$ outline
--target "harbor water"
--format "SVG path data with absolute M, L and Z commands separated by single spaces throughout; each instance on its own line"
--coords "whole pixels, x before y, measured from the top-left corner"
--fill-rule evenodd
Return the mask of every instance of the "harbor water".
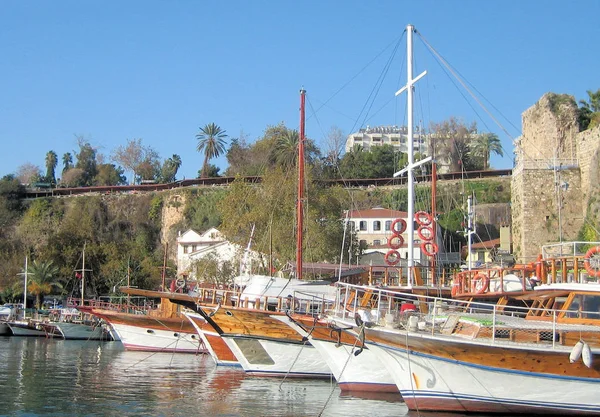
M 372 396 L 342 395 L 334 381 L 247 377 L 240 368 L 216 367 L 209 355 L 152 353 L 125 351 L 119 342 L 71 341 L 36 338 L 8 337 L 0 336 L 0 416 L 188 416 L 415 416 L 396 395 Z

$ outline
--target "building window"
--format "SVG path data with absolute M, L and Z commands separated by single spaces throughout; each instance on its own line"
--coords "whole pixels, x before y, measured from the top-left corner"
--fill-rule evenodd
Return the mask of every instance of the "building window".
M 187 245 L 183 245 L 183 252 L 187 254 L 188 252 L 189 254 L 189 246 Z
M 197 245 L 193 245 L 192 248 L 192 252 L 198 251 L 197 250 Z
M 391 220 L 387 220 L 386 222 L 385 220 L 385 231 L 390 231 L 391 229 L 391 225 L 392 221 Z
M 377 239 L 373 241 L 373 245 L 376 246 L 377 246 L 381 245 L 381 241 Z
M 348 224 L 350 231 L 354 231 L 355 229 L 355 222 L 353 221 L 349 221 Z
M 381 229 L 381 221 L 374 221 L 373 224 L 373 230 L 376 231 L 380 231 Z
M 483 251 L 481 251 L 477 253 L 477 255 L 478 261 L 483 262 L 485 262 L 485 252 Z
M 360 240 L 359 243 L 359 245 L 363 247 L 367 247 L 368 245 L 366 240 Z
M 359 230 L 362 231 L 366 231 L 367 229 L 367 221 L 360 221 L 359 226 Z

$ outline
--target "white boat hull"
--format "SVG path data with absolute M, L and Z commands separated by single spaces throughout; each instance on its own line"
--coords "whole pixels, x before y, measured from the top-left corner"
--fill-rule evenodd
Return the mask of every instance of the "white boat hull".
M 254 337 L 230 336 L 223 336 L 224 340 L 235 355 L 246 373 L 259 376 L 281 376 L 305 378 L 328 378 L 332 376 L 331 371 L 321 357 L 318 351 L 308 343 L 304 344 L 292 343 L 262 339 Z
M 117 334 L 124 346 L 128 350 L 166 352 L 189 353 L 205 353 L 205 348 L 200 338 L 197 334 L 193 334 L 182 332 L 174 332 L 169 330 L 149 329 L 141 327 L 115 323 L 111 323 L 112 328 Z
M 546 374 L 542 373 L 543 364 L 540 364 L 540 372 L 525 372 L 463 362 L 410 351 L 409 356 L 404 349 L 369 344 L 369 348 L 387 365 L 408 407 L 414 410 L 470 412 L 485 413 L 509 413 L 600 414 L 600 405 L 598 401 L 598 387 L 600 379 L 571 377 Z M 568 361 L 568 355 L 564 354 L 565 360 Z
M 7 322 L 8 325 L 11 331 L 13 336 L 41 337 L 46 337 L 46 331 L 38 329 L 32 326 L 25 322 L 21 323 L 22 322 Z
M 65 340 L 110 340 L 110 335 L 104 328 L 102 325 L 92 326 L 80 323 L 56 322 L 58 323 L 50 323 L 55 326 Z
M 316 339 L 309 334 L 301 327 L 287 317 L 278 319 L 294 329 L 301 335 L 309 338 L 311 344 L 319 353 L 332 373 L 342 391 L 355 391 L 389 393 L 399 393 L 398 389 L 393 378 L 374 353 L 368 349 L 363 349 L 359 355 L 355 357 L 355 352 L 359 351 L 360 346 L 355 346 Z

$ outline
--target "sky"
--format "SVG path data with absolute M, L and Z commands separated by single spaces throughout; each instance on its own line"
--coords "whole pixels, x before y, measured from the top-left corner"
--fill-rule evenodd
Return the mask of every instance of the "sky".
M 361 1 L 349 0 L 159 1 L 151 0 L 63 1 L 3 0 L 0 9 L 0 175 L 15 173 L 25 162 L 39 166 L 45 173 L 45 154 L 53 149 L 61 159 L 64 152 L 77 152 L 77 137 L 83 137 L 109 160 L 114 149 L 136 138 L 156 150 L 163 159 L 178 153 L 183 161 L 177 178 L 196 178 L 204 157 L 196 151 L 198 128 L 213 122 L 226 130 L 229 139 L 243 137 L 248 144 L 260 138 L 268 126 L 283 122 L 288 128 L 299 128 L 299 89 L 306 88 L 306 134 L 326 151 L 331 128 L 339 128 L 345 136 L 365 126 L 406 125 L 406 94 L 395 97 L 394 93 L 406 83 L 406 25 L 413 24 L 418 32 L 414 37 L 415 76 L 426 69 L 428 74 L 417 83 L 415 94 L 415 123 L 425 126 L 454 116 L 467 123 L 476 122 L 480 131 L 497 133 L 503 143 L 504 157 L 492 156 L 493 168 L 512 168 L 513 139 L 520 135 L 522 113 L 547 92 L 567 93 L 579 100 L 587 97 L 586 91 L 600 89 L 600 56 L 596 49 L 600 29 L 593 17 L 600 15 L 600 0 L 527 0 Z M 440 64 L 426 44 L 431 45 L 464 79 L 503 127 L 499 127 Z M 225 157 L 210 161 L 224 170 L 228 166 Z

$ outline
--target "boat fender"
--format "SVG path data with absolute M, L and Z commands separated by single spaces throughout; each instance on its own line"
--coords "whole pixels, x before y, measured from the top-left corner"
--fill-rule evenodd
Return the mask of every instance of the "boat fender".
M 591 349 L 587 343 L 583 342 L 583 346 L 581 354 L 583 361 L 583 362 L 588 368 L 592 368 L 593 356 L 591 350 Z
M 583 345 L 584 345 L 583 341 L 579 340 L 573 348 L 571 352 L 569 357 L 570 363 L 573 363 L 579 360 L 582 354 Z

